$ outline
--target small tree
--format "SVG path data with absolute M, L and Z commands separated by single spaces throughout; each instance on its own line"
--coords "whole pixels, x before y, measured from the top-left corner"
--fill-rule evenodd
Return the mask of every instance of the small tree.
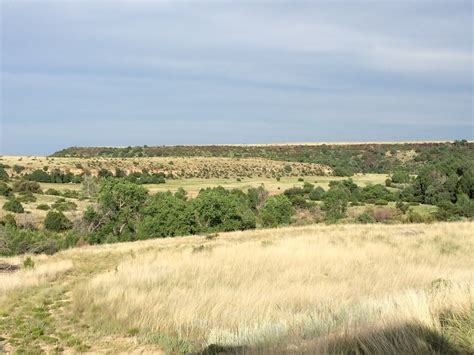
M 46 216 L 45 220 L 44 221 L 44 225 L 45 229 L 56 232 L 59 232 L 64 231 L 72 227 L 72 224 L 62 212 L 58 211 L 49 211 Z
M 264 227 L 275 227 L 279 225 L 285 224 L 289 224 L 294 213 L 294 210 L 291 202 L 287 196 L 283 195 L 278 195 L 269 197 L 262 208 L 261 208 L 259 217 L 261 222 Z
M 339 187 L 335 188 L 331 188 L 324 196 L 322 209 L 326 212 L 326 219 L 330 222 L 334 222 L 344 217 L 347 209 L 349 198 L 349 193 L 346 189 Z

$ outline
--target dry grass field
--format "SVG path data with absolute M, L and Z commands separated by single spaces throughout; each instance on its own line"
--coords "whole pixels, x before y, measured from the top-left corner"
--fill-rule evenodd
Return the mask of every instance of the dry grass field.
M 345 352 L 382 354 L 435 353 L 467 353 L 474 350 L 474 287 L 474 222 L 397 225 L 319 225 L 227 233 L 216 236 L 194 236 L 70 249 L 50 257 L 34 256 L 35 268 L 1 275 L 4 287 L 0 287 L 0 349 L 7 351 L 86 351 L 91 353 L 144 352 L 172 352 L 229 350 L 248 353 L 285 351 L 319 353 L 341 353 Z M 22 258 L 2 258 L 0 262 L 21 264 Z

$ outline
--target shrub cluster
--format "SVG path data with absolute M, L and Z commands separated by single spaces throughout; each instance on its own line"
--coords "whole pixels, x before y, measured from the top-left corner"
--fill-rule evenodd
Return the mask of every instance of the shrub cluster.
M 24 177 L 26 180 L 44 183 L 79 183 L 82 181 L 82 177 L 78 175 L 75 175 L 70 172 L 63 173 L 59 169 L 55 169 L 50 172 L 45 170 L 38 169 L 29 174 L 25 175 Z
M 290 222 L 293 211 L 291 204 L 288 199 L 284 196 L 267 199 L 268 193 L 262 188 L 251 189 L 248 193 L 237 190 L 227 190 L 221 187 L 202 189 L 196 198 L 188 201 L 183 189 L 174 194 L 167 192 L 149 196 L 146 189 L 137 184 L 121 179 L 106 179 L 101 182 L 98 195 L 98 207 L 94 210 L 91 206 L 85 211 L 83 220 L 86 224 L 89 235 L 88 240 L 92 243 L 99 243 L 173 236 L 191 234 L 251 229 L 256 227 L 258 222 L 264 225 L 286 224 Z

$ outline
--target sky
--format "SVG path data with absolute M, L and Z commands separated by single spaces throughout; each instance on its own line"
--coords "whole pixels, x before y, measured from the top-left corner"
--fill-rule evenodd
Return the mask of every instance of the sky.
M 473 90 L 473 3 L 469 1 L 418 1 L 414 0 L 384 1 L 160 1 L 45 1 L 1 0 L 1 47 L 0 154 L 44 155 L 69 146 L 117 146 L 140 145 L 306 142 L 323 141 L 388 141 L 474 139 Z

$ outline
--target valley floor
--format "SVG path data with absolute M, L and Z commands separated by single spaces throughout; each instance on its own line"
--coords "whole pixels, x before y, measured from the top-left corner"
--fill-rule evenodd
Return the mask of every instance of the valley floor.
M 390 225 L 315 225 L 152 240 L 70 249 L 51 256 L 32 256 L 34 268 L 22 268 L 25 257 L 0 258 L 0 264 L 20 265 L 21 270 L 0 273 L 0 352 L 50 353 L 55 352 L 128 353 L 246 351 L 283 351 L 329 353 L 347 352 L 399 354 L 412 353 L 467 353 L 474 350 L 474 272 L 474 222 Z

